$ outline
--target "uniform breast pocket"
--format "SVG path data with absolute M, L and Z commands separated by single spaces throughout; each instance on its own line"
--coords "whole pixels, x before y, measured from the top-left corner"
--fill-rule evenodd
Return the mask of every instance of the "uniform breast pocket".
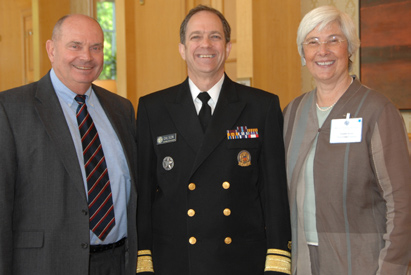
M 230 149 L 238 149 L 242 148 L 247 149 L 258 149 L 259 147 L 259 143 L 258 139 L 234 139 L 232 140 L 226 140 L 227 148 Z
M 164 144 L 162 145 L 158 145 L 157 150 L 157 157 L 158 167 L 162 169 L 159 171 L 166 172 L 167 172 L 173 169 L 175 161 L 178 155 L 177 153 L 178 151 L 176 144 Z
M 259 157 L 260 148 L 260 144 L 258 139 L 239 139 L 237 140 L 227 140 L 226 143 L 228 151 L 230 156 L 230 160 L 235 161 L 236 165 L 235 164 L 236 169 L 242 168 L 243 173 L 245 168 L 250 169 L 257 164 Z

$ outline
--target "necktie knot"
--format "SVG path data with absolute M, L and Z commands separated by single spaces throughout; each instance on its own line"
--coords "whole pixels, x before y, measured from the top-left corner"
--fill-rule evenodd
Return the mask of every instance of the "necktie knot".
M 208 93 L 209 92 L 200 92 L 198 96 L 198 98 L 203 102 L 201 103 L 206 104 L 208 105 L 208 101 L 209 101 L 211 97 L 210 96 Z
M 85 102 L 86 96 L 84 95 L 76 95 L 75 100 L 76 100 L 78 104 L 81 104 L 79 105 L 85 104 Z

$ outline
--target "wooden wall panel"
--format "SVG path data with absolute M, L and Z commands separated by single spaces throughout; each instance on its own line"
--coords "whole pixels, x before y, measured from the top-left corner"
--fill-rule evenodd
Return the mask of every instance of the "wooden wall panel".
M 261 0 L 259 1 L 253 1 L 253 56 L 254 63 L 253 68 L 254 74 L 252 83 L 255 87 L 260 88 L 279 95 L 282 109 L 293 99 L 301 93 L 301 65 L 295 42 L 300 15 L 300 1 L 294 0 L 283 1 Z
M 220 0 L 221 3 L 214 3 L 213 7 L 221 11 L 224 15 L 226 19 L 229 23 L 231 28 L 231 34 L 230 41 L 231 39 L 232 48 L 229 56 L 226 62 L 225 67 L 225 71 L 230 78 L 234 81 L 238 80 L 237 79 L 237 75 L 238 69 L 237 70 L 238 50 L 237 27 L 237 6 L 239 1 Z M 218 2 L 217 0 L 212 2 Z
M 24 75 L 24 32 L 23 34 L 24 24 L 22 13 L 24 11 L 31 8 L 31 0 L 20 0 L 8 1 L 2 0 L 0 3 L 0 91 L 1 91 L 25 84 Z
M 236 12 L 237 14 L 236 18 L 237 42 L 237 77 L 244 81 L 251 80 L 253 76 L 253 41 L 252 6 L 252 0 L 237 0 Z
M 46 41 L 51 38 L 53 28 L 56 22 L 63 16 L 70 13 L 70 0 L 48 1 L 50 0 L 32 0 L 33 24 L 33 30 L 34 66 L 34 80 L 38 80 L 50 70 L 51 66 L 46 50 Z
M 34 82 L 34 60 L 33 53 L 34 55 L 33 42 L 33 34 L 32 13 L 30 8 L 22 12 L 23 30 L 23 47 L 24 55 L 23 53 L 24 62 L 23 66 L 24 72 L 24 84 L 26 84 Z
M 362 0 L 360 4 L 361 52 L 360 50 L 361 62 L 361 79 L 364 84 L 379 91 L 392 100 L 399 109 L 406 109 L 411 110 L 411 22 L 410 19 L 411 15 L 411 1 L 403 1 L 399 0 L 389 1 L 366 1 Z
M 146 1 L 144 5 L 136 4 L 134 12 L 135 24 L 135 37 L 136 69 L 132 80 L 136 82 L 136 92 L 128 90 L 128 95 L 133 98 L 133 104 L 137 105 L 137 99 L 141 96 L 177 84 L 185 79 L 186 75 L 186 69 L 185 64 L 180 55 L 178 50 L 179 36 L 179 26 L 186 13 L 186 6 L 185 1 L 182 0 L 174 1 Z M 132 97 L 130 93 L 134 93 L 137 95 Z
M 135 14 L 135 5 L 140 5 L 134 0 L 115 0 L 116 10 L 117 40 L 117 77 L 116 81 L 117 87 L 117 93 L 129 99 L 137 106 L 138 97 L 135 78 L 136 70 L 136 41 L 135 37 L 136 29 L 135 31 L 136 26 L 134 12 Z

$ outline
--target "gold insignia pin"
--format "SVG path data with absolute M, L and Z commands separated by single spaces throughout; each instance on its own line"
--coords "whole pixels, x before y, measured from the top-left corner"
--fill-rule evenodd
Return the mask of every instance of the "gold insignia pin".
M 251 157 L 250 153 L 246 150 L 243 150 L 239 152 L 237 157 L 238 163 L 239 166 L 246 167 L 251 165 Z

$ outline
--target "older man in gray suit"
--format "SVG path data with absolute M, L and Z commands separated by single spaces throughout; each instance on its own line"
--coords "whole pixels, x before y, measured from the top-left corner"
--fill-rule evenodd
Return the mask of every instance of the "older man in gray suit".
M 83 15 L 68 15 L 59 20 L 54 28 L 52 39 L 45 44 L 53 69 L 38 82 L 0 93 L 0 273 L 5 275 L 36 274 L 46 275 L 135 274 L 137 246 L 136 241 L 136 202 L 137 198 L 135 182 L 135 113 L 132 105 L 129 101 L 106 90 L 91 84 L 99 75 L 103 67 L 103 47 L 104 39 L 102 29 L 94 19 Z

